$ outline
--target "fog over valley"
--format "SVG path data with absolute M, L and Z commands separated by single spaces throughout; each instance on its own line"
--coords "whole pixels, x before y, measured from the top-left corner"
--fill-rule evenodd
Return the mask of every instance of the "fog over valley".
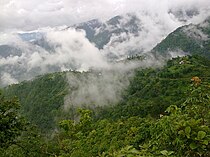
M 167 157 L 210 157 L 210 0 L 43 0 L 0 0 L 0 157 Z
M 33 0 L 26 2 L 22 0 L 11 0 L 7 1 L 2 0 L 0 7 L 1 11 L 0 16 L 1 23 L 0 24 L 0 72 L 1 76 L 0 81 L 1 86 L 3 86 L 25 80 L 34 78 L 35 76 L 51 72 L 72 70 L 81 71 L 87 71 L 91 69 L 110 69 L 113 62 L 117 62 L 125 59 L 130 56 L 147 56 L 146 59 L 151 59 L 150 51 L 170 33 L 179 27 L 191 23 L 196 24 L 201 22 L 209 16 L 209 0 L 203 0 L 199 1 L 191 0 L 186 1 L 176 0 L 171 2 L 167 0 L 155 1 L 132 0 L 132 1 L 123 0 L 107 1 L 79 1 L 76 2 L 64 0 L 48 0 L 43 3 Z M 185 52 L 171 52 L 172 57 L 179 55 L 185 55 Z

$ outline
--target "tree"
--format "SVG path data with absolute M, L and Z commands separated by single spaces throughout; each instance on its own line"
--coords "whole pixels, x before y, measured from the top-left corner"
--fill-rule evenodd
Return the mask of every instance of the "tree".
M 25 120 L 19 115 L 18 110 L 20 108 L 20 104 L 17 98 L 12 98 L 14 99 L 9 100 L 4 97 L 0 91 L 0 147 L 2 148 L 6 148 L 15 143 L 16 139 L 21 133 L 24 129 L 25 131 Z
M 151 138 L 148 143 L 144 143 L 144 144 L 141 148 L 147 152 L 154 154 L 156 156 L 175 156 L 177 157 L 182 156 L 201 157 L 206 157 L 210 155 L 210 138 L 209 115 L 210 104 L 209 89 L 210 87 L 208 83 L 202 82 L 200 78 L 196 77 L 192 78 L 193 83 L 190 89 L 189 95 L 186 101 L 182 106 L 182 109 L 172 104 L 166 111 L 168 114 L 162 117 L 150 128 L 151 132 Z

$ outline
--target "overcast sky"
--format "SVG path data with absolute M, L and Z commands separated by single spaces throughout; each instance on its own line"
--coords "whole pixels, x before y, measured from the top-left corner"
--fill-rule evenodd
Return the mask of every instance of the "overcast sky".
M 16 29 L 19 30 L 32 30 L 43 27 L 51 27 L 63 25 L 70 25 L 84 21 L 96 18 L 105 19 L 121 14 L 129 12 L 143 11 L 142 10 L 155 13 L 160 13 L 164 14 L 171 8 L 175 8 L 179 7 L 184 9 L 189 8 L 195 7 L 204 10 L 209 9 L 210 4 L 210 0 L 0 0 L 0 32 Z

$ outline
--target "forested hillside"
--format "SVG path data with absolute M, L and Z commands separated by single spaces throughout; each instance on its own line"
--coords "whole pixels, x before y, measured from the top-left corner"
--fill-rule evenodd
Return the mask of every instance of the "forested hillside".
M 196 56 L 187 56 L 185 57 L 179 57 L 168 61 L 166 65 L 162 68 L 155 69 L 151 68 L 142 70 L 142 69 L 137 70 L 135 75 L 128 88 L 124 94 L 124 99 L 120 103 L 113 107 L 106 108 L 103 112 L 106 118 L 118 118 L 122 117 L 127 118 L 131 116 L 137 116 L 144 117 L 149 114 L 154 117 L 160 116 L 158 114 L 163 114 L 166 108 L 170 105 L 176 105 L 180 106 L 185 100 L 188 95 L 187 90 L 189 84 L 193 76 L 197 76 L 203 80 L 209 82 L 210 78 L 210 64 L 209 60 L 202 57 Z M 106 116 L 106 109 L 108 114 Z
M 12 85 L 4 89 L 4 93 L 8 96 L 1 98 L 1 113 L 2 121 L 10 120 L 6 123 L 10 123 L 16 124 L 17 120 L 10 121 L 13 117 L 9 114 L 5 118 L 5 113 L 12 111 L 17 113 L 17 110 L 12 110 L 13 106 L 7 109 L 3 108 L 4 104 L 13 103 L 6 98 L 17 95 L 22 105 L 20 107 L 21 115 L 32 123 L 28 125 L 22 118 L 14 127 L 17 129 L 1 127 L 1 138 L 5 138 L 1 143 L 0 156 L 72 156 L 74 157 L 85 156 L 169 156 L 179 157 L 186 156 L 201 156 L 208 157 L 210 148 L 210 131 L 209 127 L 210 121 L 209 113 L 210 105 L 209 91 L 210 69 L 210 61 L 200 56 L 187 56 L 185 57 L 179 57 L 171 60 L 162 68 L 137 69 L 134 78 L 131 79 L 129 87 L 123 92 L 123 98 L 120 103 L 102 107 L 97 107 L 93 110 L 82 109 L 78 109 L 78 119 L 71 119 L 62 112 L 63 98 L 68 93 L 65 77 L 65 73 L 58 73 L 41 76 L 31 81 L 27 81 L 17 85 Z M 38 128 L 30 126 L 37 123 Z M 45 134 L 44 136 L 39 130 L 40 128 Z M 12 134 L 3 134 L 8 131 Z
M 88 0 L 49 0 L 45 1 L 39 0 L 0 0 L 0 152 L 0 157 L 210 157 L 210 0 L 172 0 Z
M 204 56 L 210 58 L 210 17 L 205 20 L 205 21 L 201 23 L 196 25 L 192 24 L 178 28 L 173 32 L 171 33 L 152 50 L 152 52 L 158 56 L 160 55 L 165 56 L 170 56 L 170 51 L 172 54 L 178 51 L 179 52 L 183 54 L 188 54 L 195 55 L 195 54 Z
M 55 122 L 55 118 L 58 114 L 62 114 L 59 112 L 64 103 L 64 97 L 67 93 L 68 92 L 66 79 L 65 78 L 65 72 L 61 73 L 59 73 L 47 74 L 43 76 L 39 76 L 34 79 L 30 81 L 25 81 L 19 84 L 12 85 L 5 88 L 5 92 L 8 97 L 18 96 L 17 97 L 19 98 L 21 105 L 22 103 L 21 110 L 20 109 L 21 113 L 22 114 L 27 117 L 28 120 L 34 124 L 38 125 L 38 127 L 42 130 L 47 131 L 54 129 L 56 124 Z

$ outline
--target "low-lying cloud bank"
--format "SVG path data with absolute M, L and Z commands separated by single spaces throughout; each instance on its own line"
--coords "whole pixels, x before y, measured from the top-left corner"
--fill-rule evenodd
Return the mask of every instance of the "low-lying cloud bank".
M 4 85 L 17 82 L 16 80 L 30 79 L 38 75 L 50 72 L 70 70 L 86 71 L 92 68 L 104 68 L 108 67 L 108 64 L 101 54 L 99 50 L 85 38 L 85 32 L 79 32 L 73 29 L 69 29 L 62 31 L 53 31 L 45 32 L 46 34 L 45 39 L 47 43 L 51 48 L 49 51 L 37 45 L 27 42 L 22 41 L 18 36 L 14 35 L 2 35 L 2 42 L 4 46 L 8 46 L 10 50 L 7 52 L 8 54 L 3 53 L 5 57 L 0 56 L 0 71 L 2 78 L 9 75 L 12 79 L 8 79 L 8 81 L 2 81 L 3 86 Z M 13 54 L 17 52 L 17 49 L 22 53 L 18 54 Z M 12 49 L 13 47 L 16 49 L 13 53 Z
M 139 68 L 139 67 L 143 68 L 154 67 L 159 67 L 163 65 L 163 61 L 156 61 L 155 58 L 150 57 L 148 60 L 143 60 L 123 61 L 116 63 L 112 63 L 108 69 L 104 69 L 99 71 L 95 70 L 90 72 L 76 73 L 67 73 L 66 77 L 69 85 L 69 94 L 65 97 L 64 102 L 64 110 L 68 111 L 68 109 L 76 107 L 89 107 L 93 109 L 98 106 L 115 105 L 121 100 L 123 93 L 130 83 L 130 79 L 131 80 L 135 74 L 135 69 Z
M 97 18 L 102 19 L 108 19 L 114 16 L 131 12 L 135 12 L 142 11 L 157 14 L 161 14 L 163 18 L 166 18 L 168 12 L 182 12 L 185 14 L 192 15 L 189 11 L 192 7 L 196 12 L 200 12 L 204 15 L 209 12 L 210 1 L 208 0 L 169 0 L 110 0 L 51 0 L 45 0 L 44 2 L 41 0 L 0 0 L 0 22 L 0 32 L 5 31 L 9 29 L 15 29 L 32 30 L 37 29 L 41 27 L 53 27 L 63 25 L 70 25 L 86 21 Z M 179 18 L 186 19 L 186 16 Z

